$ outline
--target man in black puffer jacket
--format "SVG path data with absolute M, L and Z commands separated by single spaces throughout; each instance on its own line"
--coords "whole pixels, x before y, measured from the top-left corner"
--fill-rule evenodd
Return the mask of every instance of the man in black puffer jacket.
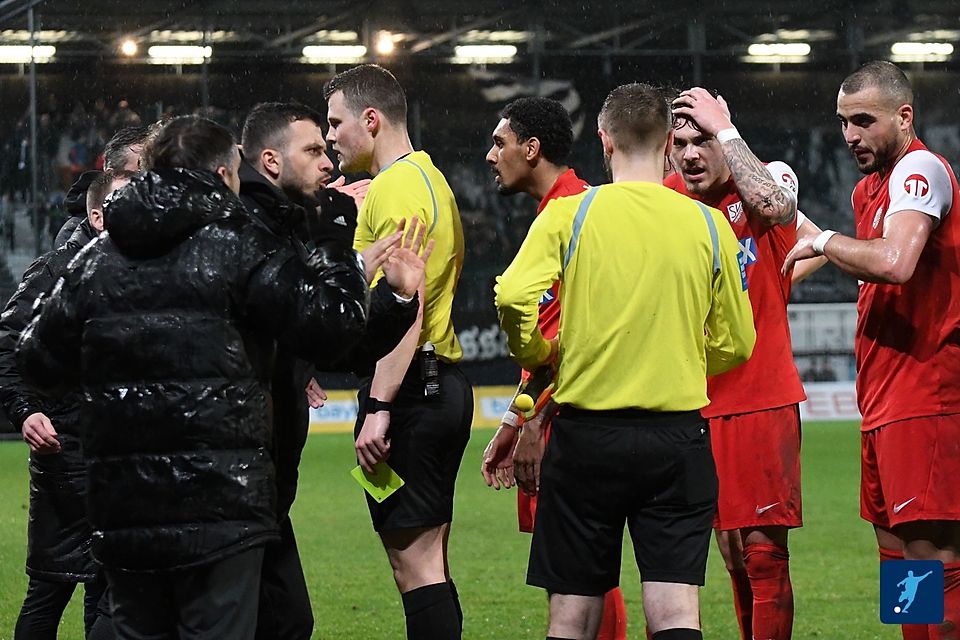
M 245 157 L 240 169 L 240 197 L 251 216 L 292 249 L 305 256 L 311 243 L 332 242 L 347 248 L 352 247 L 357 217 L 356 197 L 368 181 L 360 181 L 349 186 L 327 187 L 333 166 L 325 151 L 326 145 L 321 127 L 324 118 L 314 110 L 302 104 L 272 102 L 255 105 L 244 122 L 242 142 Z M 308 435 L 309 417 L 305 387 L 312 387 L 311 394 L 323 394 L 312 377 L 314 369 L 326 370 L 341 369 L 341 362 L 306 362 L 285 349 L 278 349 L 272 376 L 274 433 L 281 540 L 266 547 L 263 566 L 257 640 L 310 640 L 313 628 L 313 614 L 289 511 L 296 495 L 299 462 Z M 369 366 L 394 349 L 416 318 L 417 308 L 412 303 L 396 305 L 390 285 L 382 279 L 372 291 L 366 336 L 347 360 L 351 366 L 367 361 Z M 369 281 L 375 273 L 367 272 Z
M 366 318 L 367 280 L 355 253 L 319 244 L 304 260 L 251 220 L 237 197 L 240 158 L 230 133 L 207 119 L 187 117 L 172 120 L 160 133 L 153 148 L 151 170 L 114 195 L 105 212 L 107 233 L 77 256 L 77 265 L 59 283 L 21 340 L 19 361 L 22 373 L 44 388 L 61 384 L 65 373 L 80 371 L 85 398 L 82 408 L 84 452 L 88 462 L 88 516 L 94 528 L 93 555 L 103 566 L 111 589 L 114 625 L 121 637 L 253 638 L 263 545 L 277 539 L 275 468 L 269 451 L 272 443 L 270 372 L 277 343 L 309 361 L 336 357 L 362 337 Z M 401 297 L 411 297 L 423 275 L 423 260 L 399 247 L 382 266 Z M 386 247 L 373 263 L 386 260 Z
M 58 278 L 67 272 L 67 265 L 75 255 L 103 230 L 102 215 L 103 202 L 109 193 L 126 184 L 136 174 L 128 171 L 106 171 L 95 175 L 85 194 L 87 215 L 64 245 L 39 257 L 26 271 L 19 286 L 0 316 L 0 405 L 10 421 L 20 427 L 24 439 L 30 448 L 30 506 L 26 571 L 29 577 L 28 589 L 15 629 L 15 639 L 54 638 L 63 612 L 79 582 L 85 583 L 84 612 L 85 631 L 89 634 L 97 613 L 97 604 L 107 584 L 90 554 L 91 529 L 86 518 L 85 500 L 86 492 L 85 466 L 80 440 L 78 388 L 56 397 L 45 397 L 23 381 L 17 368 L 15 350 L 21 333 L 30 321 L 35 302 L 52 289 Z

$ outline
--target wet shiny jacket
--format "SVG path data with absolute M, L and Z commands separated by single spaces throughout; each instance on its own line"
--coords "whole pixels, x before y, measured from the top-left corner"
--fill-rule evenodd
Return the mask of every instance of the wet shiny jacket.
M 79 435 L 79 392 L 75 388 L 53 397 L 44 395 L 23 381 L 17 368 L 15 351 L 20 335 L 31 319 L 35 301 L 49 292 L 59 277 L 66 272 L 68 263 L 83 246 L 97 236 L 84 217 L 64 246 L 42 255 L 27 268 L 20 284 L 0 316 L 0 406 L 18 430 L 29 415 L 39 412 L 47 415 L 57 432 L 61 448 L 58 454 L 42 455 L 30 454 L 30 491 L 26 572 L 30 576 L 50 581 L 80 582 L 93 580 L 97 574 L 97 567 L 90 553 L 91 529 L 86 518 L 86 472 Z
M 350 348 L 364 331 L 367 287 L 355 253 L 321 246 L 312 250 L 306 262 L 251 220 L 236 197 L 215 174 L 179 169 L 145 173 L 117 192 L 104 209 L 107 232 L 83 251 L 21 338 L 18 363 L 24 376 L 43 387 L 56 386 L 67 372 L 80 371 L 85 395 L 82 411 L 83 443 L 88 461 L 89 518 L 94 528 L 93 555 L 108 568 L 141 571 L 177 569 L 209 563 L 277 538 L 275 470 L 269 450 L 272 437 L 269 379 L 276 343 L 307 359 Z
M 274 429 L 274 457 L 277 471 L 278 515 L 281 520 L 286 517 L 295 499 L 299 474 L 299 465 L 309 430 L 309 410 L 304 389 L 316 371 L 349 370 L 356 368 L 372 369 L 376 361 L 392 351 L 415 321 L 419 303 L 417 298 L 408 304 L 398 304 L 386 279 L 382 278 L 371 292 L 367 329 L 362 340 L 353 351 L 340 361 L 333 361 L 326 352 L 322 361 L 308 362 L 297 357 L 287 349 L 279 348 L 275 358 L 271 382 Z M 357 217 L 357 210 L 353 198 L 330 189 L 319 191 L 315 201 L 295 203 L 247 163 L 242 162 L 239 174 L 241 182 L 240 197 L 251 217 L 292 250 L 303 256 L 308 255 L 309 247 L 318 243 L 347 248 L 352 247 Z

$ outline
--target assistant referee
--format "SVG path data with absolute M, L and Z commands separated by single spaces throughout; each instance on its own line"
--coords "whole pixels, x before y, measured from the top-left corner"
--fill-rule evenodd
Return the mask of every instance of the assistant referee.
M 559 361 L 554 398 L 562 407 L 542 464 L 540 491 L 527 582 L 550 592 L 550 638 L 594 638 L 599 624 L 604 593 L 618 585 L 624 523 L 628 523 L 644 589 L 644 612 L 655 640 L 700 640 L 697 585 L 702 585 L 717 494 L 717 482 L 707 425 L 698 411 L 707 404 L 706 375 L 721 373 L 748 359 L 756 339 L 751 308 L 737 254 L 738 242 L 720 212 L 662 187 L 663 166 L 672 145 L 671 113 L 660 89 L 637 83 L 618 87 L 607 96 L 598 119 L 600 140 L 613 183 L 551 202 L 533 224 L 515 260 L 498 280 L 496 304 L 514 359 L 529 371 L 556 357 Z M 555 280 L 561 280 L 564 306 L 558 342 L 545 341 L 537 326 L 538 299 Z

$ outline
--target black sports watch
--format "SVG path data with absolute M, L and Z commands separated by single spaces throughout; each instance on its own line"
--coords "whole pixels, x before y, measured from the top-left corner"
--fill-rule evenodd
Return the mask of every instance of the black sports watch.
M 392 408 L 392 402 L 382 401 L 374 397 L 370 396 L 365 401 L 363 409 L 365 415 L 377 413 L 383 411 L 389 412 Z

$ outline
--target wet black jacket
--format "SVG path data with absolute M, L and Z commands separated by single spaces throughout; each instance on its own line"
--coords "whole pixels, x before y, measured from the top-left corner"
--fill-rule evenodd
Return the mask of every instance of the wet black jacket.
M 69 391 L 54 397 L 45 396 L 24 382 L 17 368 L 15 351 L 20 335 L 31 319 L 35 301 L 50 292 L 58 278 L 66 272 L 68 263 L 80 249 L 97 235 L 85 218 L 64 246 L 40 256 L 25 272 L 22 281 L 0 316 L 0 406 L 18 430 L 29 415 L 39 412 L 50 418 L 61 446 L 60 454 L 30 455 L 30 504 L 26 569 L 28 575 L 46 580 L 75 582 L 93 580 L 98 570 L 90 553 L 91 530 L 86 518 L 85 500 L 86 492 L 85 468 L 79 435 L 79 392 Z
M 108 568 L 138 571 L 166 570 L 207 564 L 277 538 L 275 471 L 270 452 L 272 433 L 269 383 L 276 342 L 310 361 L 350 348 L 361 335 L 365 324 L 367 287 L 355 253 L 318 246 L 305 261 L 252 221 L 239 200 L 215 174 L 177 169 L 143 174 L 116 193 L 104 211 L 107 232 L 85 249 L 21 338 L 18 363 L 24 376 L 41 387 L 57 386 L 68 372 L 81 372 L 83 388 L 83 444 L 88 463 L 88 515 L 94 530 L 93 555 Z
M 378 359 L 393 350 L 415 320 L 418 307 L 417 299 L 408 304 L 397 304 L 386 280 L 382 279 L 371 293 L 368 329 L 362 341 L 350 355 L 337 361 L 328 357 L 320 361 L 306 362 L 282 347 L 278 350 L 272 376 L 273 416 L 275 432 L 274 458 L 277 464 L 278 496 L 278 512 L 281 519 L 286 516 L 295 499 L 298 477 L 298 468 L 309 427 L 309 410 L 304 390 L 315 370 L 344 370 L 360 364 L 368 367 Z M 316 200 L 298 204 L 291 201 L 287 196 L 247 163 L 242 162 L 240 172 L 241 186 L 240 197 L 251 216 L 291 249 L 304 256 L 308 253 L 308 246 L 329 243 L 347 249 L 352 246 L 357 217 L 356 205 L 351 197 L 326 188 L 318 193 Z

